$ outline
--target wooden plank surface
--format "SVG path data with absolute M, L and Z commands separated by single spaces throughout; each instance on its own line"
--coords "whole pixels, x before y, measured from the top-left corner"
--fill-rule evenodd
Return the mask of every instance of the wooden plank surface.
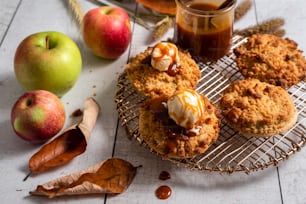
M 50 1 L 40 0 L 19 1 L 15 0 L 1 0 L 0 5 L 0 83 L 0 127 L 1 131 L 0 148 L 0 182 L 2 186 L 0 190 L 0 199 L 6 203 L 117 203 L 199 203 L 258 204 L 304 204 L 306 199 L 306 152 L 305 148 L 285 161 L 280 163 L 279 167 L 270 167 L 248 175 L 244 173 L 224 174 L 194 171 L 180 167 L 153 154 L 133 140 L 128 139 L 125 130 L 119 125 L 114 99 L 116 88 L 117 79 L 129 57 L 137 54 L 156 42 L 150 40 L 151 33 L 137 24 L 133 24 L 133 37 L 130 47 L 119 59 L 112 61 L 103 60 L 92 55 L 84 44 L 80 35 L 78 26 L 74 21 L 67 6 L 67 1 L 54 0 Z M 86 97 L 94 97 L 101 106 L 102 110 L 85 153 L 63 167 L 53 170 L 41 175 L 31 177 L 25 182 L 21 181 L 28 172 L 27 162 L 31 155 L 38 150 L 39 146 L 29 144 L 17 138 L 10 125 L 10 109 L 17 98 L 24 92 L 18 84 L 13 73 L 13 59 L 16 48 L 23 38 L 30 34 L 48 30 L 62 31 L 76 41 L 82 53 L 83 61 L 83 69 L 77 84 L 62 99 L 68 116 L 76 109 L 81 108 Z M 115 196 L 109 196 L 99 195 L 50 199 L 29 196 L 28 192 L 38 185 L 58 177 L 77 171 L 101 161 L 112 156 L 123 158 L 135 165 L 140 165 L 144 166 L 138 170 L 135 180 L 125 193 Z M 243 28 L 273 17 L 280 17 L 285 18 L 286 36 L 294 39 L 302 50 L 306 50 L 306 14 L 302 10 L 306 5 L 305 0 L 272 0 L 268 2 L 263 0 L 254 0 L 252 8 L 245 17 L 235 24 L 235 28 Z M 172 188 L 173 193 L 170 199 L 164 201 L 156 199 L 155 190 L 161 185 L 168 185 Z M 84 11 L 99 6 L 93 1 L 79 0 Z M 166 181 L 159 181 L 158 176 L 163 169 L 171 174 L 171 179 Z M 68 118 L 64 126 L 67 127 L 74 123 L 76 119 Z M 161 40 L 165 40 L 174 34 L 171 29 Z M 131 8 L 139 8 L 133 6 L 133 1 L 129 1 Z
M 10 1 L 1 1 L 0 4 L 0 44 L 2 41 L 3 37 L 4 37 L 9 26 L 13 19 L 13 18 L 18 6 L 19 0 L 14 0 Z

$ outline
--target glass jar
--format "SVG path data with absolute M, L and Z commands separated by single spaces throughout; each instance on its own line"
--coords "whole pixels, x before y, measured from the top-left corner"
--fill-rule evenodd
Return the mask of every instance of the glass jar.
M 224 56 L 230 48 L 233 30 L 234 14 L 234 9 L 236 4 L 236 0 L 231 1 L 231 3 L 224 8 L 218 10 L 218 7 L 226 0 L 176 0 L 177 7 L 176 14 L 176 20 L 174 34 L 174 41 L 180 48 L 188 50 L 193 57 L 203 62 L 211 61 L 215 61 Z

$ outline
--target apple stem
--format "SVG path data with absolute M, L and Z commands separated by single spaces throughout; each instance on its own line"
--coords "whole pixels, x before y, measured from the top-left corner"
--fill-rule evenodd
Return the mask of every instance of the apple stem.
M 46 42 L 46 48 L 49 49 L 49 36 L 47 35 L 45 41 L 46 39 L 45 44 Z
M 26 101 L 26 105 L 29 106 L 31 106 L 33 102 L 33 101 L 34 100 L 30 99 Z
M 25 181 L 31 176 L 32 172 L 29 172 L 23 180 L 24 181 Z

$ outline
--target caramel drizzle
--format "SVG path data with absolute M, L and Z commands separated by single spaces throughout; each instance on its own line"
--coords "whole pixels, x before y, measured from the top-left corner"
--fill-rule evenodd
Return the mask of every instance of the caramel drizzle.
M 175 46 L 169 43 L 165 44 L 166 43 L 159 43 L 154 47 L 159 49 L 160 49 L 160 50 L 162 54 L 158 57 L 154 57 L 152 56 L 153 59 L 158 61 L 162 59 L 165 55 L 167 55 L 171 57 L 173 61 L 176 61 L 177 51 Z
M 205 104 L 204 100 L 203 100 L 201 95 L 195 91 L 190 89 L 191 90 L 187 90 L 187 92 L 191 93 L 192 95 L 197 97 L 197 105 L 195 105 L 188 103 L 188 99 L 189 97 L 183 92 L 186 92 L 186 90 L 182 90 L 177 92 L 177 95 L 182 95 L 181 99 L 183 104 L 184 104 L 184 112 L 188 109 L 192 110 L 193 113 L 197 113 L 199 110 L 198 116 L 199 114 L 199 119 L 197 120 L 202 120 L 200 119 L 204 116 L 205 110 Z M 179 117 L 179 119 L 178 123 L 181 124 L 184 120 L 186 118 L 182 117 Z M 169 113 L 176 116 L 176 118 L 178 118 L 177 115 L 173 112 Z M 194 127 L 193 126 L 196 124 L 188 124 L 188 126 L 192 125 L 192 127 L 190 127 L 190 129 Z
M 161 55 L 157 57 L 151 56 L 154 61 L 158 61 L 163 59 L 162 58 L 165 56 L 169 56 L 172 60 L 172 63 L 168 66 L 167 73 L 171 76 L 175 76 L 179 70 L 180 66 L 181 67 L 179 63 L 177 61 L 176 56 L 178 55 L 176 46 L 170 43 L 159 43 L 154 47 L 152 52 L 153 52 L 155 48 L 159 49 L 161 53 Z

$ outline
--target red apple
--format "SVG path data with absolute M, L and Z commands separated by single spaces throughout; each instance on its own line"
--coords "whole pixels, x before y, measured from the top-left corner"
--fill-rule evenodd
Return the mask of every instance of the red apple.
M 103 58 L 110 59 L 115 59 L 122 55 L 125 51 L 130 43 L 131 37 L 131 31 L 130 20 L 128 15 L 125 10 L 117 7 L 105 6 L 100 7 L 92 9 L 87 12 L 84 17 L 82 23 L 82 33 L 84 41 L 87 46 L 94 54 Z
M 13 106 L 11 112 L 11 123 L 15 133 L 23 139 L 30 142 L 35 143 L 41 143 L 46 141 L 57 134 L 63 127 L 65 122 L 66 116 L 64 107 L 60 99 L 54 94 L 48 91 L 42 90 L 36 90 L 32 91 L 29 91 L 20 96 Z

